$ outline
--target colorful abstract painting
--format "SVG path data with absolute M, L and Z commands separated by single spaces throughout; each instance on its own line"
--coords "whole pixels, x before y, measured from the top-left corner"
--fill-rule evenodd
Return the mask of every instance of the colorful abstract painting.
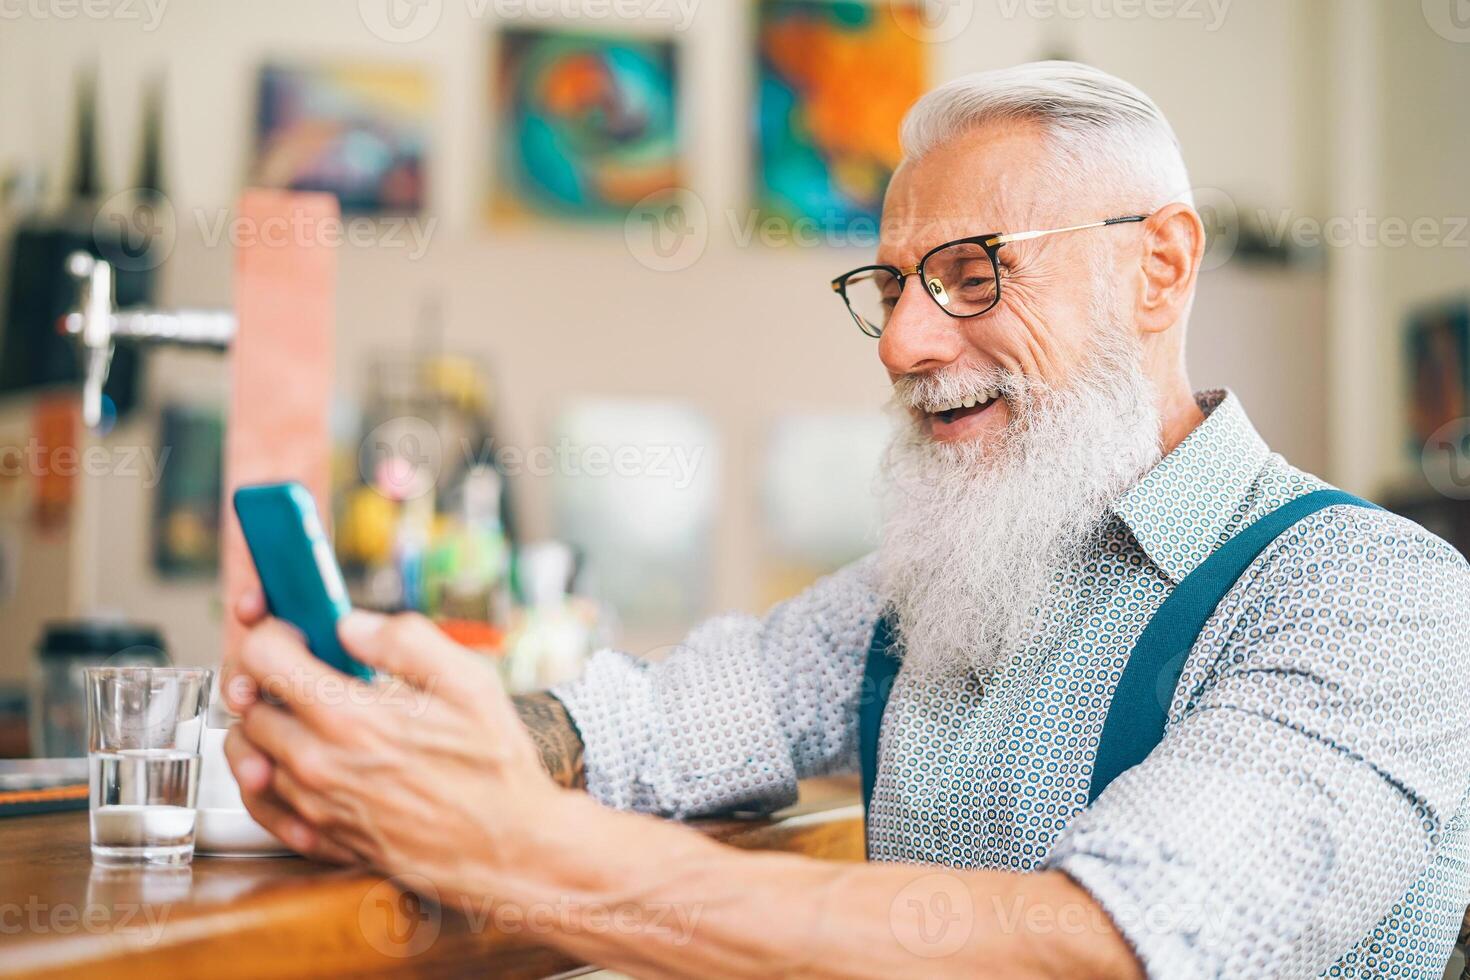
M 680 182 L 677 69 L 673 42 L 660 38 L 599 36 L 551 29 L 512 29 L 499 34 L 498 70 L 492 95 L 498 110 L 497 165 L 490 209 L 495 216 L 536 215 L 569 218 L 622 218 L 646 196 L 675 188 Z
M 756 166 L 758 203 L 763 215 L 816 225 L 816 231 L 847 237 L 876 234 L 883 194 L 900 157 L 899 126 L 906 109 L 923 93 L 926 76 L 924 29 L 917 6 L 844 0 L 764 0 L 758 6 L 758 138 Z
M 255 162 L 251 182 L 259 186 L 334 193 L 345 214 L 417 213 L 425 204 L 425 148 L 431 89 L 425 75 L 414 66 L 345 65 L 313 67 L 266 66 L 260 79 Z

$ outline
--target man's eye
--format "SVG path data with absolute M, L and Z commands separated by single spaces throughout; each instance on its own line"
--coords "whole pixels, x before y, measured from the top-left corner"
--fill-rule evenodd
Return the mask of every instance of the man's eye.
M 990 292 L 994 290 L 995 281 L 992 275 L 980 275 L 968 276 L 960 280 L 956 291 L 969 294 Z

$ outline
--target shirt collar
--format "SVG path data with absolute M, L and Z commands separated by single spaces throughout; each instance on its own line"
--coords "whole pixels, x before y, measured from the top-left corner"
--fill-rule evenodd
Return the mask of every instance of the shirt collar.
M 1176 585 L 1221 544 L 1232 518 L 1243 508 L 1249 490 L 1270 456 L 1269 448 L 1249 420 L 1237 396 L 1226 389 L 1197 393 L 1196 400 L 1207 418 L 1117 502 L 1112 511 L 1127 525 L 1140 547 Z

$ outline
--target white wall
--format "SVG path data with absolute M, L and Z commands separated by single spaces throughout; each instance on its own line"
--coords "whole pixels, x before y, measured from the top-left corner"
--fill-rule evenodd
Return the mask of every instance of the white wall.
M 137 133 L 139 80 L 164 68 L 170 76 L 171 197 L 182 207 L 230 204 L 246 169 L 256 69 L 264 59 L 354 57 L 414 61 L 428 66 L 440 94 L 433 129 L 433 204 L 451 225 L 474 226 L 486 153 L 486 56 L 496 21 L 473 11 L 496 8 L 493 0 L 444 0 L 438 28 L 416 43 L 390 44 L 374 36 L 358 15 L 358 3 L 314 4 L 277 0 L 226 3 L 207 0 L 152 0 L 164 8 L 156 30 L 145 30 L 147 21 L 24 18 L 1 21 L 0 161 L 42 160 L 59 169 L 66 160 L 72 75 L 77 65 L 96 57 L 106 86 L 103 142 L 110 175 L 119 187 L 130 173 Z M 1004 3 L 952 4 L 968 25 L 960 35 L 935 47 L 936 80 L 1033 58 L 1058 46 L 1136 81 L 1159 101 L 1178 129 L 1198 184 L 1230 189 L 1272 203 L 1311 201 L 1317 193 L 1322 164 L 1308 134 L 1321 108 L 1304 98 L 1298 72 L 1305 50 L 1320 41 L 1320 0 L 1226 4 L 1224 19 L 1216 27 L 1204 2 L 1178 3 L 1179 17 L 1160 19 L 1033 17 L 1049 9 L 1046 0 L 1008 0 Z M 694 186 L 710 201 L 743 208 L 751 5 L 735 1 L 686 0 L 696 5 L 691 26 L 681 36 Z M 663 22 L 592 19 L 571 22 L 595 30 L 660 30 Z M 129 0 L 126 9 L 141 12 L 143 0 Z
M 189 211 L 228 206 L 245 176 L 256 67 L 267 57 L 409 59 L 427 64 L 437 89 L 430 176 L 433 212 L 440 220 L 427 255 L 412 261 L 403 250 L 344 248 L 339 306 L 339 383 L 350 393 L 371 350 L 404 345 L 426 292 L 444 293 L 449 345 L 483 351 L 496 363 L 510 442 L 542 438 L 558 406 L 573 394 L 670 396 L 706 410 L 724 433 L 728 480 L 716 541 L 715 605 L 752 606 L 761 549 L 755 485 L 763 435 L 778 414 L 802 409 L 871 409 L 886 390 L 873 346 L 846 323 L 825 282 L 859 257 L 841 250 L 740 247 L 730 227 L 747 209 L 750 6 L 703 0 L 682 43 L 691 184 L 715 216 L 706 255 L 678 274 L 651 272 L 633 259 L 617 229 L 484 228 L 478 220 L 490 141 L 486 128 L 486 60 L 493 24 L 472 18 L 465 0 L 445 0 L 440 27 L 417 44 L 386 44 L 366 30 L 353 3 L 171 1 L 155 32 L 133 23 L 25 19 L 0 23 L 0 167 L 42 162 L 55 174 L 67 160 L 72 73 L 95 56 L 104 82 L 103 144 L 109 187 L 124 186 L 136 152 L 141 81 L 153 70 L 168 70 L 167 140 L 169 193 L 184 218 L 175 255 L 165 270 L 165 300 L 177 304 L 216 304 L 228 300 L 231 254 L 202 244 Z M 936 49 L 936 78 L 1027 60 L 1063 42 L 1074 55 L 1131 78 L 1155 96 L 1174 120 L 1198 186 L 1226 189 L 1262 206 L 1320 208 L 1328 160 L 1322 146 L 1322 10 L 1320 1 L 1234 3 L 1217 31 L 1194 19 L 1076 21 L 1003 14 L 1010 4 L 976 4 L 964 34 Z M 1232 265 L 1205 280 L 1193 341 L 1198 385 L 1237 385 L 1267 437 L 1313 468 L 1323 465 L 1321 279 L 1260 276 Z M 161 587 L 142 571 L 147 498 L 135 488 L 105 489 L 103 604 L 164 621 L 183 660 L 212 661 L 217 615 L 208 586 Z M 181 380 L 208 387 L 211 369 L 172 370 L 160 359 L 152 375 L 159 396 Z M 546 502 L 522 493 L 532 534 L 547 531 Z M 18 645 L 0 627 L 0 673 L 19 670 Z M 112 438 L 147 437 L 148 423 Z M 615 30 L 639 26 L 602 22 L 590 26 Z

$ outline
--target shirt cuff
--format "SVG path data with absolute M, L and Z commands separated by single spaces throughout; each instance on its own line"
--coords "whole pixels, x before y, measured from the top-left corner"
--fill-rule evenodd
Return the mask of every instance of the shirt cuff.
M 610 649 L 595 654 L 581 679 L 551 691 L 567 708 L 583 739 L 588 792 L 607 806 L 684 818 L 740 809 L 767 812 L 794 802 L 798 784 L 792 758 L 771 705 L 765 680 L 760 676 L 759 623 L 749 617 L 728 616 L 705 623 L 665 660 L 653 664 Z
M 1043 863 L 1044 869 L 1061 871 L 1091 895 L 1131 947 L 1148 977 L 1187 980 L 1217 976 L 1210 964 L 1220 962 L 1205 949 L 1206 931 L 1213 920 L 1204 898 L 1189 908 L 1140 892 L 1135 886 L 1140 876 L 1119 870 L 1138 863 L 1138 855 L 1123 853 L 1128 849 L 1100 835 L 1090 848 L 1085 833 L 1064 838 Z

